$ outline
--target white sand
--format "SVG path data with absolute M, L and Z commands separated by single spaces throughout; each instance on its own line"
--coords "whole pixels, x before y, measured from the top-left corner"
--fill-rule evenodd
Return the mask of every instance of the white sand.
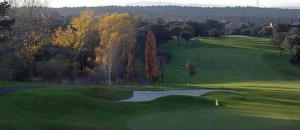
M 197 89 L 195 90 L 174 90 L 156 91 L 134 91 L 132 97 L 128 99 L 122 100 L 119 102 L 138 102 L 149 101 L 162 97 L 172 95 L 178 95 L 195 96 L 199 96 L 209 92 L 216 91 L 225 91 L 223 90 L 215 90 L 201 89 Z

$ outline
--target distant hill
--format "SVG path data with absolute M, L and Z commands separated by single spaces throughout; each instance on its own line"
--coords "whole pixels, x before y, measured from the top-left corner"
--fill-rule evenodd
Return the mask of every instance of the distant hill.
M 299 3 L 293 4 L 286 4 L 279 6 L 282 8 L 296 9 L 300 9 L 300 1 Z
M 292 19 L 297 19 L 300 12 L 300 9 L 291 9 L 269 8 L 245 7 L 201 7 L 177 6 L 168 5 L 164 6 L 112 6 L 90 7 L 77 7 L 67 8 L 69 7 L 61 8 L 56 8 L 57 12 L 65 16 L 74 15 L 79 14 L 82 10 L 89 9 L 94 10 L 96 15 L 100 15 L 106 13 L 111 13 L 115 12 L 120 13 L 128 13 L 134 16 L 141 16 L 152 22 L 158 17 L 161 17 L 168 21 L 177 21 L 181 20 L 183 21 L 190 20 L 199 21 L 203 21 L 207 19 L 212 19 L 225 21 L 230 22 L 246 22 L 252 20 L 258 23 L 267 23 L 271 21 L 279 21 L 287 23 Z

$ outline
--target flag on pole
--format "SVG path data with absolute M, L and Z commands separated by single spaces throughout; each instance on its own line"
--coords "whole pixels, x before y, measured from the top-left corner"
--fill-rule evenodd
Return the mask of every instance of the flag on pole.
M 218 106 L 218 99 L 216 99 L 215 105 Z

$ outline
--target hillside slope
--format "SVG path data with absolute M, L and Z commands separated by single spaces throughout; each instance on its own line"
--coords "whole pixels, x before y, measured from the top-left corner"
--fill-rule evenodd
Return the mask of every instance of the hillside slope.
M 300 75 L 299 73 L 300 69 L 298 66 L 294 66 L 289 63 L 289 54 L 285 52 L 284 56 L 280 56 L 279 52 L 271 44 L 270 39 L 259 38 L 255 38 L 240 36 L 230 36 L 222 39 L 204 38 L 199 40 L 197 39 L 190 42 L 192 43 L 186 43 L 179 45 L 175 40 L 166 47 L 172 56 L 172 62 L 166 67 L 165 80 L 167 84 L 187 84 L 188 76 L 185 70 L 185 63 L 187 59 L 193 62 L 197 65 L 197 72 L 196 76 L 192 78 L 192 84 L 202 84 L 242 82 L 265 81 L 280 81 L 284 80 L 289 81 L 299 79 Z M 175 68 L 178 68 L 180 72 L 175 74 Z

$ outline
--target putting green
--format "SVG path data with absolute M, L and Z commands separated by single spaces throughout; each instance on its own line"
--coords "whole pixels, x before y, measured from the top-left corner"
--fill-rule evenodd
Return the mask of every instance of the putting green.
M 265 111 L 252 111 L 246 110 L 248 111 L 239 110 L 225 109 L 221 107 L 217 108 L 215 117 L 215 108 L 208 108 L 189 110 L 180 110 L 153 114 L 140 116 L 132 119 L 127 122 L 127 126 L 135 130 L 164 130 L 168 129 L 173 130 L 182 130 L 187 129 L 191 130 L 193 129 L 197 130 L 201 129 L 205 130 L 216 129 L 224 130 L 222 129 L 233 130 L 293 130 L 300 129 L 300 126 L 298 126 L 289 120 L 285 120 L 270 118 L 261 117 L 255 116 L 258 112 L 263 115 L 267 115 L 272 114 Z M 214 118 L 215 120 L 215 126 L 214 123 Z

